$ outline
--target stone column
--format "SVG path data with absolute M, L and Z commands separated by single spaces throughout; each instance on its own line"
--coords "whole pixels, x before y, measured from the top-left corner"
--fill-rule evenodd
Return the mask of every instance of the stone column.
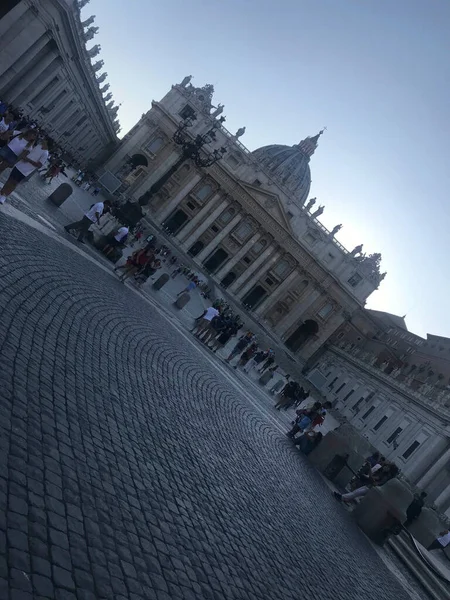
M 320 291 L 315 289 L 311 289 L 302 300 L 300 304 L 280 321 L 274 328 L 277 334 L 281 336 L 285 334 L 296 321 L 298 321 L 303 314 L 320 295 Z
M 34 88 L 35 81 L 39 82 L 40 76 L 55 60 L 58 60 L 58 54 L 56 50 L 50 50 L 44 55 L 38 63 L 28 70 L 12 88 L 7 90 L 6 94 L 9 100 L 13 103 L 18 103 L 16 102 L 19 97 L 22 103 L 27 102 L 29 98 L 21 97 L 24 96 L 23 92 L 30 86 Z
M 271 256 L 253 276 L 248 279 L 241 289 L 238 291 L 237 296 L 242 299 L 253 286 L 272 266 L 280 257 L 281 253 L 277 251 Z
M 440 458 L 436 461 L 434 465 L 430 467 L 427 471 L 422 477 L 417 480 L 417 486 L 424 489 L 438 476 L 440 472 L 446 465 L 450 460 L 450 446 Z
M 195 186 L 201 178 L 201 175 L 196 174 L 171 200 L 156 213 L 157 221 L 161 223 L 167 218 L 180 203 L 185 197 Z
M 272 308 L 275 303 L 281 295 L 286 292 L 291 285 L 297 278 L 299 274 L 297 270 L 294 269 L 288 276 L 266 299 L 262 302 L 254 312 L 259 315 L 261 315 L 268 310 Z
M 36 87 L 36 93 L 31 98 L 29 104 L 33 107 L 30 112 L 30 116 L 34 116 L 41 111 L 41 108 L 45 106 L 50 102 L 52 98 L 56 97 L 64 87 L 66 85 L 66 81 L 61 80 L 59 76 L 50 78 L 50 81 L 43 82 Z
M 449 507 L 450 499 L 450 485 L 448 485 L 441 493 L 436 499 L 435 502 L 436 506 L 442 510 L 443 512 Z
M 69 103 L 60 113 L 57 118 L 54 119 L 52 123 L 54 130 L 59 130 L 62 134 L 65 130 L 65 124 L 74 114 L 78 109 L 79 103 L 75 100 L 72 99 Z
M 182 229 L 175 237 L 179 240 L 182 241 L 189 237 L 193 230 L 203 221 L 210 211 L 216 207 L 221 195 L 220 193 L 216 193 L 211 199 L 207 201 L 205 205 Z
M 81 108 L 79 104 L 77 104 L 74 111 L 61 123 L 61 129 L 63 133 L 71 130 L 77 121 L 80 117 L 80 112 Z
M 274 253 L 276 249 L 274 245 L 270 244 L 266 249 L 241 275 L 237 278 L 229 288 L 232 293 L 235 293 L 254 272 L 267 260 L 270 255 Z
M 253 235 L 241 248 L 231 259 L 227 261 L 225 265 L 219 270 L 216 276 L 219 279 L 223 279 L 231 270 L 248 252 L 257 241 L 258 241 L 262 234 L 258 232 Z
M 194 232 L 185 239 L 181 246 L 184 250 L 188 250 L 191 246 L 208 228 L 217 218 L 229 204 L 229 202 L 227 199 L 223 199 L 222 201 L 204 221 L 196 228 Z
M 213 239 L 198 255 L 196 259 L 201 262 L 207 258 L 217 247 L 220 243 L 232 230 L 243 218 L 242 214 L 238 213 Z
M 23 69 L 26 73 L 26 65 L 44 48 L 51 38 L 48 33 L 44 33 L 27 49 L 18 58 L 0 77 L 0 89 L 4 89 L 14 77 L 20 74 Z

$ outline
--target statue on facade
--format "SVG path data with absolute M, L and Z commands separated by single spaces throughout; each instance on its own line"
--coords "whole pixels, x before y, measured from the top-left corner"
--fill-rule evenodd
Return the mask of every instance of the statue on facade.
M 341 230 L 343 226 L 342 224 L 338 224 L 331 230 L 330 235 L 332 237 L 334 237 L 336 233 L 337 233 Z
M 112 94 L 110 91 L 107 95 L 107 96 L 104 97 L 104 101 L 107 102 L 110 100 L 111 100 L 112 96 Z
M 98 84 L 103 83 L 108 75 L 108 73 L 107 72 L 103 72 L 97 79 Z
M 100 91 L 102 94 L 104 93 L 110 88 L 110 84 L 109 83 L 105 84 L 102 88 L 101 86 Z
M 78 7 L 80 10 L 90 2 L 90 0 L 78 0 L 78 4 L 77 2 Z
M 246 128 L 244 127 L 242 127 L 238 129 L 235 135 L 236 140 L 237 139 L 243 136 L 246 130 Z
M 305 209 L 308 213 L 310 211 L 315 204 L 317 199 L 315 198 L 313 198 L 309 200 L 305 207 Z
M 357 255 L 362 253 L 363 245 L 364 244 L 361 244 L 357 246 L 351 251 L 350 255 L 354 257 Z
M 324 211 L 324 206 L 319 206 L 319 208 L 313 213 L 311 215 L 312 218 L 316 218 L 322 215 Z
M 186 88 L 187 86 L 190 82 L 192 78 L 192 75 L 188 75 L 190 76 L 185 76 L 181 83 L 179 85 L 182 87 Z
M 110 101 L 106 106 L 106 107 L 108 110 L 113 108 L 114 106 L 114 100 Z
M 93 15 L 86 20 L 82 22 L 81 23 L 82 27 L 85 28 L 89 27 L 94 21 L 96 17 L 97 16 Z
M 101 46 L 98 44 L 97 44 L 87 51 L 88 56 L 91 58 L 93 58 L 99 54 L 101 50 Z
M 103 60 L 99 60 L 91 66 L 94 72 L 96 72 L 100 70 L 104 65 L 104 61 Z
M 99 29 L 98 27 L 89 27 L 87 31 L 85 32 L 83 36 L 85 41 L 86 42 L 92 39 L 98 33 Z
M 211 114 L 212 117 L 216 117 L 223 113 L 224 107 L 225 106 L 219 103 L 219 104 L 217 107 Z

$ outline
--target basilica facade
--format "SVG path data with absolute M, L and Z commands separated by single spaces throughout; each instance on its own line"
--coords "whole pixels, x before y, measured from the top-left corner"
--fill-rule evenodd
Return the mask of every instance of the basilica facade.
M 379 285 L 383 277 L 379 270 L 380 255 L 364 256 L 361 245 L 350 252 L 333 238 L 340 225 L 329 231 L 317 220 L 324 208 L 315 206 L 315 199 L 308 200 L 311 181 L 310 161 L 318 147 L 322 131 L 291 146 L 275 144 L 249 151 L 240 140 L 246 130 L 242 128 L 233 135 L 223 126 L 223 105 L 213 106 L 213 86 L 194 87 L 187 76 L 181 84 L 174 85 L 161 101 L 152 103 L 152 107 L 128 133 L 101 170 L 102 180 L 119 199 L 136 201 L 175 164 L 180 165 L 159 191 L 152 195 L 145 209 L 147 219 L 165 228 L 184 251 L 228 293 L 271 331 L 302 362 L 311 357 L 340 325 L 365 304 L 368 297 Z M 180 147 L 174 140 L 174 134 L 184 121 L 192 125 L 184 130 L 193 139 L 214 127 L 217 138 L 204 149 L 207 154 L 219 148 L 226 150 L 223 158 L 208 168 L 199 167 L 191 160 L 180 161 Z

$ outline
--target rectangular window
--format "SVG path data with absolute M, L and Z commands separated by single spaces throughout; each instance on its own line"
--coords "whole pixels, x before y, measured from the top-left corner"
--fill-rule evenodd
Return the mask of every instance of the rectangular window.
M 378 422 L 373 429 L 374 429 L 374 431 L 378 431 L 387 420 L 388 418 L 385 414 Z
M 402 455 L 404 459 L 408 459 L 413 453 L 420 445 L 420 441 L 419 443 L 417 440 L 415 440 Z
M 311 233 L 307 233 L 305 237 L 305 241 L 310 245 L 313 246 L 316 242 L 317 240 L 315 236 Z
M 195 111 L 190 105 L 186 105 L 180 112 L 179 114 L 183 120 L 189 119 L 190 118 L 192 119 L 195 115 Z
M 219 229 L 216 225 L 213 225 L 211 228 L 212 231 L 216 233 L 220 230 Z
M 239 161 L 233 153 L 226 158 L 226 162 L 234 169 L 238 167 L 240 163 L 239 162 Z
M 365 399 L 364 397 L 361 397 L 355 404 L 352 408 L 352 410 L 356 410 L 355 411 L 359 409 L 359 407 Z
M 270 286 L 274 284 L 274 281 L 272 279 L 268 278 L 266 278 L 265 282 Z
M 317 313 L 320 318 L 324 319 L 330 315 L 333 310 L 333 306 L 330 304 L 326 304 L 317 312 L 319 313 Z
M 337 394 L 343 389 L 347 382 L 345 382 L 340 385 L 340 387 L 334 392 Z
M 348 280 L 349 285 L 354 288 L 361 282 L 363 278 L 362 277 L 359 273 L 354 273 Z
M 353 394 L 354 392 L 353 388 L 342 400 L 342 402 L 346 402 Z
M 251 262 L 251 259 L 248 257 L 244 257 L 243 259 L 243 263 L 244 261 L 247 265 L 248 264 Z
M 260 180 L 256 179 L 255 179 L 253 183 L 253 186 L 258 187 L 262 185 Z
M 195 203 L 194 203 L 190 201 L 191 202 L 187 202 L 187 206 L 192 210 L 195 210 L 196 207 Z
M 235 237 L 241 241 L 243 241 L 249 237 L 253 232 L 253 228 L 251 224 L 252 223 L 244 222 L 239 225 L 236 228 L 232 233 Z
M 392 443 L 400 434 L 402 432 L 402 428 L 401 427 L 397 427 L 391 435 L 386 440 L 388 444 Z
M 366 420 L 375 409 L 375 407 L 373 404 L 366 412 L 362 417 L 362 420 Z

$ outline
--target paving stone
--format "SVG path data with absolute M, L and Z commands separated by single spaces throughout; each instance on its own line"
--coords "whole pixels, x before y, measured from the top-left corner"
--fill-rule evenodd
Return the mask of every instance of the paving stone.
M 149 600 L 185 599 L 296 600 L 303 594 L 311 600 L 407 600 L 407 596 L 349 517 L 334 501 L 320 477 L 258 410 L 154 307 L 85 257 L 3 212 L 0 216 L 0 362 L 0 551 L 7 551 L 10 568 L 8 588 L 5 562 L 0 564 L 0 598 L 12 600 Z M 31 198 L 25 210 L 31 219 L 41 214 L 57 225 L 62 215 L 45 207 L 45 190 L 33 178 L 26 186 Z M 30 580 L 22 575 L 29 566 Z

